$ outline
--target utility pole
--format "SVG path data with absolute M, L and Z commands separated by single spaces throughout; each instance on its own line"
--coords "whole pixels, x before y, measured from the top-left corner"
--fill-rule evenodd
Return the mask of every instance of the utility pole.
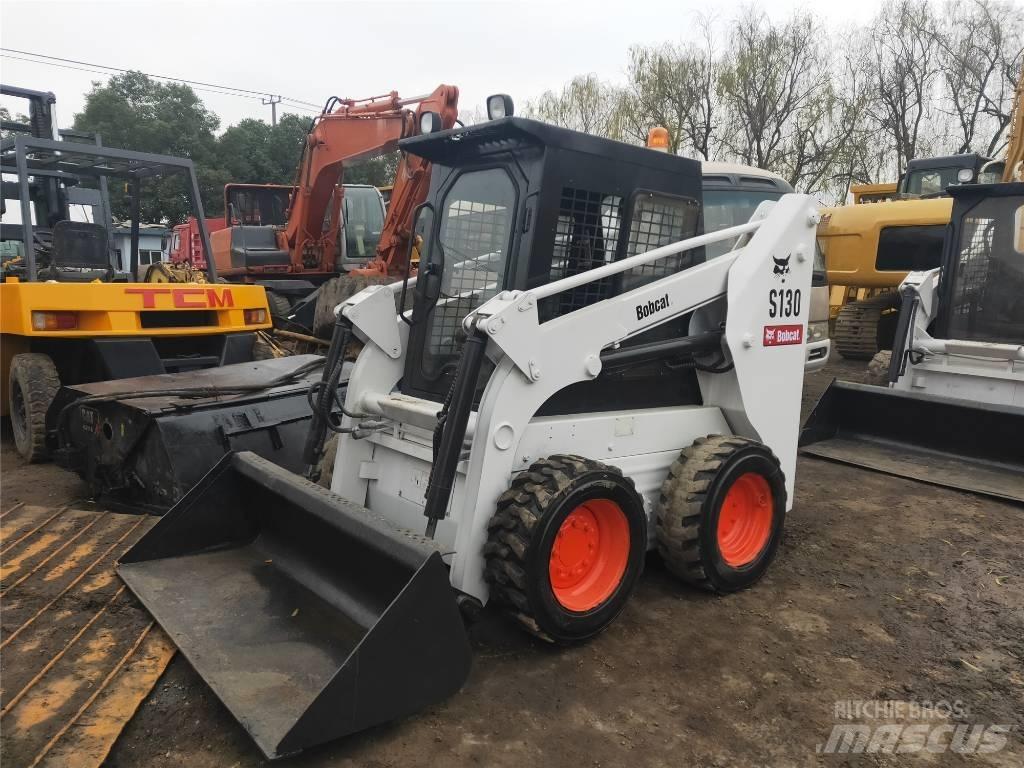
M 272 125 L 277 126 L 277 120 L 276 105 L 281 102 L 282 97 L 279 95 L 270 95 L 269 98 L 261 99 L 263 105 L 271 105 L 272 113 Z

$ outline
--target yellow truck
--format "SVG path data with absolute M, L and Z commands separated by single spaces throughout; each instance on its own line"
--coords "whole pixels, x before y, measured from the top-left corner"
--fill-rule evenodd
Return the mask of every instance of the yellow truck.
M 157 177 L 178 176 L 203 221 L 194 169 L 190 160 L 20 134 L 3 140 L 0 152 L 3 174 L 17 175 L 17 183 L 4 182 L 3 261 L 0 272 L 0 410 L 9 416 L 17 450 L 28 461 L 43 461 L 52 449 L 54 415 L 48 411 L 61 386 L 149 375 L 182 372 L 253 360 L 258 331 L 272 328 L 264 287 L 219 284 L 211 258 L 204 283 L 138 283 L 133 278 L 138 273 L 139 193 Z M 127 182 L 133 215 L 128 265 L 119 262 L 112 243 L 106 178 Z M 91 209 L 90 221 L 73 221 L 70 212 Z M 202 237 L 207 254 L 210 244 L 204 226 Z

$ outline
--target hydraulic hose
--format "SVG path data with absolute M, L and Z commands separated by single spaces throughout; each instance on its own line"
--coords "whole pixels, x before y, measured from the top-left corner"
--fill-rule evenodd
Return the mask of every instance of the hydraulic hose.
M 312 386 L 311 395 L 314 400 L 310 425 L 307 433 L 303 451 L 303 460 L 306 465 L 305 475 L 308 479 L 315 480 L 318 474 L 318 466 L 322 453 L 332 414 L 332 409 L 336 398 L 344 361 L 344 351 L 351 335 L 351 323 L 339 314 L 333 330 L 331 342 L 322 371 L 321 380 Z

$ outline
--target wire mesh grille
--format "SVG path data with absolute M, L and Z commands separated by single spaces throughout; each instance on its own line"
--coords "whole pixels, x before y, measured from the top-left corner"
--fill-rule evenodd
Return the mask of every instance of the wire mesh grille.
M 636 198 L 625 256 L 630 257 L 682 240 L 695 235 L 699 208 L 694 200 L 668 197 L 649 193 Z M 694 252 L 686 251 L 631 269 L 624 273 L 622 288 L 624 292 L 693 266 Z
M 1020 298 L 1024 293 L 1024 208 L 1020 196 L 998 196 L 981 201 L 963 221 L 957 267 L 953 275 L 951 313 L 948 324 L 949 338 L 965 339 L 1018 345 L 1024 336 L 1024 314 Z
M 615 259 L 622 217 L 622 197 L 594 191 L 565 187 L 562 191 L 558 215 L 549 281 L 554 281 L 578 274 L 611 262 Z M 610 278 L 593 282 L 551 297 L 541 309 L 546 316 L 558 316 L 609 297 L 612 284 Z
M 584 272 L 615 260 L 623 220 L 623 204 L 620 196 L 566 187 L 562 192 L 549 279 L 553 281 Z M 696 201 L 653 194 L 643 194 L 636 197 L 624 256 L 629 257 L 696 235 L 699 206 Z M 564 314 L 692 266 L 694 256 L 691 251 L 628 270 L 621 277 L 598 280 L 552 297 L 542 307 L 542 315 L 546 319 Z
M 964 230 L 961 245 L 959 269 L 952 309 L 953 315 L 973 315 L 979 310 L 983 292 L 988 281 L 995 224 L 995 220 L 990 218 L 969 217 L 964 219 Z
M 510 208 L 504 205 L 457 198 L 448 204 L 441 239 L 446 261 L 443 274 L 440 300 L 434 310 L 429 342 L 431 354 L 439 357 L 457 354 L 461 346 L 460 327 L 464 317 L 501 290 L 511 221 Z

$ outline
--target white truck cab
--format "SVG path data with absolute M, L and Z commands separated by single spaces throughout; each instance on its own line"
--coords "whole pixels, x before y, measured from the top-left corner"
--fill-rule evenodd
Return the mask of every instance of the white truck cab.
M 704 209 L 704 231 L 708 233 L 747 222 L 761 202 L 768 200 L 774 201 L 794 191 L 791 185 L 779 175 L 763 169 L 740 164 L 716 162 L 702 162 Z M 806 333 L 807 358 L 806 371 L 814 371 L 823 367 L 829 358 L 830 346 L 828 327 L 828 288 L 823 254 L 816 248 L 810 303 L 810 311 Z M 706 248 L 706 257 L 710 259 L 720 256 L 732 248 L 732 243 L 720 242 Z

